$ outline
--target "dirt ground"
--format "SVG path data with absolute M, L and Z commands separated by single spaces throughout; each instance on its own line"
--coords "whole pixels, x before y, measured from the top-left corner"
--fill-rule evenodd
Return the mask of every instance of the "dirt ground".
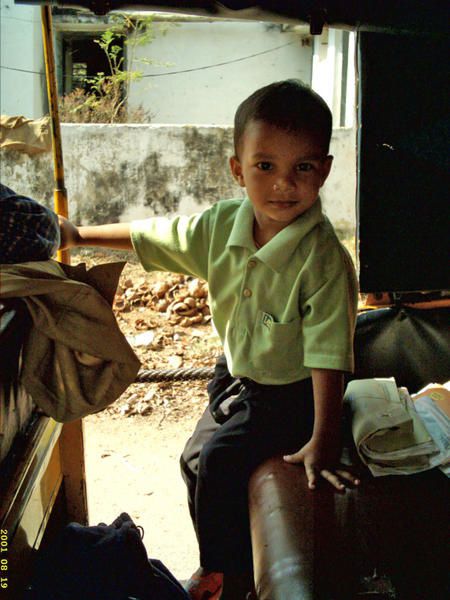
M 178 459 L 184 443 L 195 424 L 195 419 L 191 416 L 179 421 L 169 421 L 159 424 L 155 415 L 114 418 L 110 415 L 97 415 L 85 418 L 85 443 L 89 512 L 90 525 L 102 522 L 110 523 L 123 511 L 128 512 L 136 524 L 145 528 L 144 542 L 149 556 L 162 560 L 178 579 L 185 580 L 198 566 L 196 542 L 187 507 L 185 487 L 179 472 Z
M 197 546 L 187 507 L 186 490 L 179 471 L 178 460 L 185 443 L 207 403 L 206 380 L 134 384 L 112 405 L 103 411 L 84 419 L 89 518 L 90 524 L 109 523 L 123 511 L 128 512 L 136 523 L 145 529 L 144 541 L 149 556 L 162 560 L 179 580 L 185 580 L 197 567 Z M 175 369 L 187 367 L 212 367 L 220 350 L 220 344 L 211 327 L 203 283 L 183 276 L 145 273 L 133 257 L 124 253 L 95 252 L 83 250 L 74 255 L 72 263 L 86 262 L 88 266 L 114 260 L 128 259 L 121 278 L 114 309 L 119 325 L 146 369 Z

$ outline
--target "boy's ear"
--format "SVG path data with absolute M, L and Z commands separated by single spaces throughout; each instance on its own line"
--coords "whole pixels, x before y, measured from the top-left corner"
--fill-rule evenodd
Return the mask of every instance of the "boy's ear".
M 324 184 L 330 172 L 333 160 L 334 157 L 332 155 L 328 155 L 323 161 L 322 166 L 321 175 L 322 183 L 321 181 L 321 186 Z
M 233 177 L 236 181 L 241 187 L 245 187 L 244 177 L 243 176 L 241 164 L 236 156 L 232 156 L 229 160 L 230 167 Z

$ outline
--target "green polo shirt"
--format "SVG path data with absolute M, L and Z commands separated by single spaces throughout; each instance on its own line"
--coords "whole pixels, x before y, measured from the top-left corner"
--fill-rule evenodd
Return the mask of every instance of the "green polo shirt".
M 200 214 L 170 218 L 158 217 L 133 222 L 131 226 L 132 243 L 144 269 L 178 272 L 205 279 L 209 283 L 210 306 L 214 325 L 222 342 L 230 371 L 234 377 L 247 377 L 264 384 L 286 384 L 309 377 L 311 367 L 349 371 L 353 370 L 353 338 L 357 300 L 356 278 L 350 257 L 338 240 L 330 222 L 322 213 L 320 199 L 305 213 L 281 231 L 258 251 L 253 240 L 253 207 L 248 199 L 220 201 Z

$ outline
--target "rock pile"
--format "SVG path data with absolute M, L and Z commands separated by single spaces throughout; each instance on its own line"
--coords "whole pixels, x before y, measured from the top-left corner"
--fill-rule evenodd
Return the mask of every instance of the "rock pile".
M 211 318 L 208 303 L 208 290 L 207 283 L 198 279 L 181 275 L 167 275 L 165 279 L 151 284 L 144 279 L 135 282 L 129 278 L 123 281 L 117 291 L 114 307 L 117 312 L 128 312 L 141 307 L 147 307 L 164 314 L 171 324 L 186 327 L 208 323 Z

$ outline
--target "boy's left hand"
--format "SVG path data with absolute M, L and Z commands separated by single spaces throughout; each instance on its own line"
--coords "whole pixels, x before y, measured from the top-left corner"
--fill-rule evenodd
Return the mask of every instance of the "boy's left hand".
M 297 452 L 283 457 L 286 462 L 293 464 L 300 463 L 304 463 L 309 489 L 315 489 L 320 478 L 324 479 L 339 491 L 345 491 L 345 487 L 359 485 L 360 481 L 350 472 L 345 467 L 341 468 L 339 464 L 340 453 L 341 449 L 340 444 L 322 440 L 317 440 L 313 438 Z

